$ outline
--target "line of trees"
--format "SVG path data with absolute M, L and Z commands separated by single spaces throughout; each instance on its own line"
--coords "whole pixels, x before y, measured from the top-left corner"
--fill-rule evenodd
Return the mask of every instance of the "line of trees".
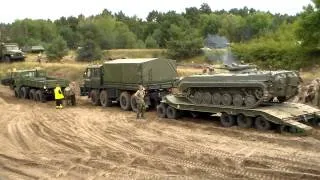
M 203 46 L 203 40 L 210 34 L 216 34 L 227 37 L 233 44 L 237 43 L 244 44 L 253 41 L 263 40 L 262 37 L 270 37 L 274 33 L 281 33 L 286 25 L 289 27 L 296 23 L 298 33 L 292 32 L 296 41 L 300 38 L 304 45 L 314 47 L 320 41 L 315 39 L 313 34 L 305 33 L 310 31 L 310 24 L 319 35 L 319 17 L 313 14 L 319 14 L 319 0 L 314 0 L 315 6 L 308 6 L 301 15 L 292 16 L 259 11 L 245 7 L 244 8 L 218 11 L 212 11 L 209 5 L 204 2 L 199 8 L 195 7 L 186 8 L 184 13 L 178 13 L 174 11 L 169 11 L 164 13 L 156 11 L 151 11 L 145 21 L 135 16 L 130 17 L 121 12 L 113 13 L 106 9 L 99 14 L 94 16 L 86 17 L 82 15 L 77 16 L 63 17 L 55 21 L 47 20 L 33 20 L 29 19 L 17 20 L 11 24 L 0 24 L 1 41 L 8 40 L 19 43 L 20 46 L 41 44 L 50 49 L 55 49 L 58 45 L 71 49 L 76 49 L 80 47 L 78 51 L 78 60 L 89 60 L 96 59 L 101 57 L 101 50 L 118 48 L 168 48 L 168 55 L 172 58 L 181 59 L 194 56 L 200 53 L 199 48 Z M 238 56 L 244 57 L 240 52 L 238 47 Z

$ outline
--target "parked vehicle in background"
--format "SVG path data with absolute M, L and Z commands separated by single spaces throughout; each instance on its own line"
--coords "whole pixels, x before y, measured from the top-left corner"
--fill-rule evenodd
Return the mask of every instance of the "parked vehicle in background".
M 16 60 L 23 60 L 25 59 L 25 55 L 24 54 L 19 48 L 18 44 L 14 43 L 1 43 L 0 46 L 0 60 L 4 61 L 5 62 L 10 62 Z

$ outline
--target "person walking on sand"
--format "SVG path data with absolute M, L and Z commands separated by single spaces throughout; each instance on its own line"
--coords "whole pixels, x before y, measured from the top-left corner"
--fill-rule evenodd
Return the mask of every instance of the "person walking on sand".
M 144 116 L 145 108 L 146 110 L 146 105 L 144 100 L 145 94 L 145 90 L 143 86 L 141 85 L 139 85 L 139 88 L 134 95 L 136 97 L 137 107 L 138 107 L 137 114 L 137 119 L 141 118 L 145 118 Z
M 64 98 L 64 96 L 61 89 L 60 85 L 57 83 L 55 89 L 54 88 L 54 93 L 56 104 L 56 109 L 61 109 L 63 108 L 62 101 Z

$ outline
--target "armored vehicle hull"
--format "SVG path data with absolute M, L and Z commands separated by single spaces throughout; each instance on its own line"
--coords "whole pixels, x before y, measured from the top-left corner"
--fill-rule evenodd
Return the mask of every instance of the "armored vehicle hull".
M 298 92 L 298 88 L 300 80 L 296 73 L 291 71 L 256 71 L 256 72 L 233 74 L 232 73 L 208 75 L 195 75 L 182 78 L 177 84 L 178 88 L 181 90 L 182 94 L 194 104 L 211 105 L 227 107 L 231 107 L 254 108 L 264 103 L 276 100 L 279 102 L 283 102 L 295 96 Z

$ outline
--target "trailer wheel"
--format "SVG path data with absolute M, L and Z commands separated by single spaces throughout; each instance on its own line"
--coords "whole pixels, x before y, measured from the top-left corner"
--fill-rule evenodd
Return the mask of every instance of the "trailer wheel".
M 45 96 L 41 90 L 37 90 L 36 93 L 36 100 L 42 102 L 42 103 L 46 102 L 46 100 Z
M 271 127 L 271 123 L 264 118 L 265 117 L 259 116 L 257 118 L 256 116 L 255 122 L 255 126 L 258 130 L 265 131 L 269 130 Z
M 242 114 L 239 114 L 237 117 L 237 123 L 239 127 L 244 128 L 250 128 L 252 126 L 253 122 L 253 121 L 252 117 L 249 117 Z
M 31 89 L 29 92 L 29 99 L 34 100 L 36 100 L 36 90 L 35 89 Z
M 158 117 L 162 118 L 166 118 L 167 117 L 166 110 L 167 108 L 165 104 L 163 103 L 161 103 L 161 104 L 157 106 L 157 111 Z
M 131 96 L 127 91 L 123 91 L 125 92 L 122 92 L 120 96 L 120 100 L 118 101 L 120 101 L 120 105 L 122 109 L 126 111 L 131 110 Z
M 20 88 L 21 98 L 28 99 L 29 97 L 28 98 L 29 93 L 27 88 L 26 87 L 22 87 Z
M 99 92 L 96 90 L 91 90 L 90 95 L 92 104 L 96 106 L 100 105 Z
M 21 98 L 21 95 L 19 90 L 16 86 L 16 88 L 14 88 L 14 94 L 16 98 Z
M 134 112 L 137 112 L 138 110 L 136 97 L 135 96 L 131 96 L 131 107 Z
M 169 106 L 168 106 L 166 110 L 166 112 L 167 118 L 171 119 L 175 119 L 179 118 L 179 112 L 176 108 Z
M 110 107 L 112 105 L 112 101 L 108 98 L 108 95 L 106 90 L 102 90 L 100 93 L 100 104 L 104 107 Z
M 234 125 L 236 121 L 235 118 L 235 116 L 227 114 L 228 113 L 222 113 L 220 117 L 220 121 L 223 126 L 226 127 L 230 127 Z

